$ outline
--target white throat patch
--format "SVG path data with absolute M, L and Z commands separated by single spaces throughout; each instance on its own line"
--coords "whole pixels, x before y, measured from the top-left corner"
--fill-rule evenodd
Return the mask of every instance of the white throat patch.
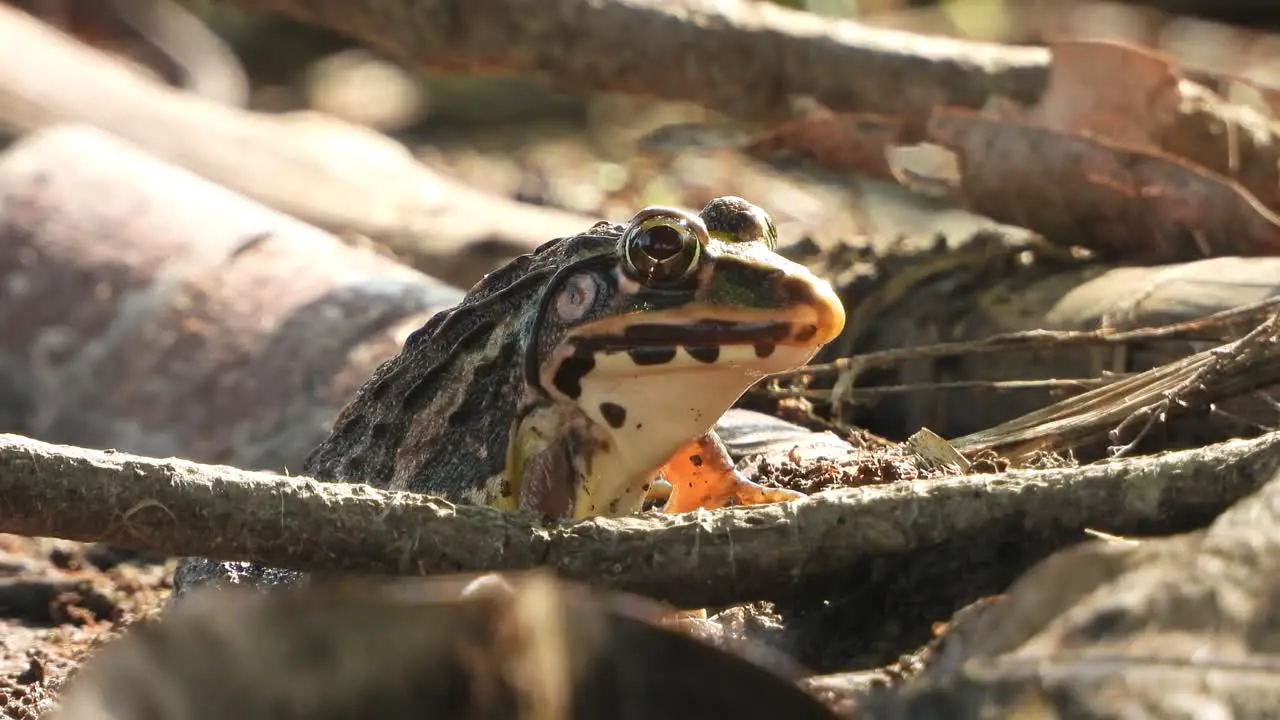
M 626 352 L 596 353 L 594 368 L 581 378 L 581 393 L 575 401 L 586 415 L 608 436 L 610 448 L 593 458 L 587 482 L 580 486 L 576 515 L 632 513 L 641 510 L 646 491 L 657 470 L 668 461 L 677 449 L 708 431 L 753 383 L 769 374 L 801 365 L 811 359 L 813 349 L 782 345 L 763 359 L 752 346 L 723 346 L 712 361 L 707 354 L 694 350 L 701 358 L 681 347 L 669 362 L 640 366 Z

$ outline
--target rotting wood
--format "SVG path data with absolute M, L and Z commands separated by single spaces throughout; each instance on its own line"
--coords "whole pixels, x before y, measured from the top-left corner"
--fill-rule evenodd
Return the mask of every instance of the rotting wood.
M 551 567 L 561 575 L 691 606 L 722 604 L 784 592 L 809 576 L 838 572 L 862 560 L 914 551 L 963 534 L 1016 532 L 1020 543 L 1039 533 L 1090 527 L 1121 533 L 1182 513 L 1215 513 L 1260 487 L 1280 466 L 1280 432 L 1250 441 L 1232 441 L 1194 450 L 1106 462 L 1080 468 L 979 475 L 833 491 L 793 503 L 676 515 L 645 515 L 562 522 L 352 484 L 331 484 L 222 467 L 54 445 L 11 435 L 0 436 L 0 532 L 110 543 L 119 547 L 247 561 L 307 571 L 424 574 Z

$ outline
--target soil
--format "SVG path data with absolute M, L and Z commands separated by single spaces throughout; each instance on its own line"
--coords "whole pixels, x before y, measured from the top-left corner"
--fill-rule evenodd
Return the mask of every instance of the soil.
M 168 597 L 174 561 L 160 556 L 113 550 L 104 546 L 0 534 L 0 720 L 28 720 L 40 717 L 52 709 L 58 690 L 84 659 L 131 624 L 155 618 Z

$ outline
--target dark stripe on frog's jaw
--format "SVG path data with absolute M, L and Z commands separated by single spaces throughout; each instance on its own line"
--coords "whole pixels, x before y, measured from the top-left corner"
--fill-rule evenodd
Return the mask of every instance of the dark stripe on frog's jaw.
M 731 372 L 764 375 L 800 366 L 842 330 L 845 319 L 843 305 L 828 284 L 800 265 L 765 250 L 762 243 L 732 244 L 713 239 L 706 248 L 704 262 L 686 290 L 652 289 L 621 274 L 612 256 L 595 256 L 560 270 L 539 306 L 538 323 L 556 322 L 548 313 L 558 289 L 573 272 L 600 272 L 599 286 L 615 294 L 599 302 L 596 317 L 566 328 L 546 357 L 532 346 L 526 356 L 526 378 L 531 386 L 576 402 L 582 392 L 582 380 L 591 374 L 620 372 L 629 374 L 662 373 L 681 365 L 680 357 L 690 358 L 710 373 L 729 363 Z M 601 367 L 602 359 L 624 354 L 631 362 Z M 749 352 L 726 352 L 730 348 L 750 348 Z M 792 351 L 779 354 L 780 345 Z
M 599 410 L 601 414 L 610 427 L 615 429 L 620 428 L 625 424 L 627 415 L 626 409 L 622 406 L 615 403 L 606 401 L 600 404 Z
M 720 353 L 720 348 L 717 344 L 707 346 L 686 346 L 686 351 L 696 360 L 708 364 L 713 364 L 719 359 Z
M 668 363 L 675 358 L 676 352 L 675 348 L 667 347 L 634 347 L 627 351 L 634 363 L 638 366 L 660 365 Z

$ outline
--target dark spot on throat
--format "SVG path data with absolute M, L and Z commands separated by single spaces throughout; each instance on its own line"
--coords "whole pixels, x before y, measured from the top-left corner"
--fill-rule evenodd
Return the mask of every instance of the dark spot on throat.
M 818 329 L 816 325 L 807 325 L 798 329 L 795 334 L 795 339 L 800 342 L 805 342 L 813 338 L 816 334 Z
M 767 358 L 771 356 L 776 349 L 776 344 L 765 342 L 758 342 L 754 344 L 754 351 L 757 358 Z
M 715 363 L 719 358 L 720 354 L 720 350 L 719 346 L 711 345 L 713 346 L 699 346 L 685 347 L 690 356 L 702 363 L 709 364 Z
M 564 360 L 557 369 L 553 379 L 553 383 L 556 389 L 571 399 L 577 399 L 582 393 L 581 380 L 595 368 L 595 357 L 590 354 L 581 354 L 572 356 Z
M 611 427 L 616 429 L 622 427 L 626 420 L 627 411 L 623 406 L 610 402 L 602 402 L 599 408 L 602 416 Z
M 676 349 L 672 347 L 641 347 L 627 350 L 627 354 L 637 366 L 643 366 L 662 365 L 670 362 L 676 357 Z
M 704 462 L 703 458 L 699 455 L 695 454 L 688 457 L 691 464 L 695 467 L 701 467 Z

